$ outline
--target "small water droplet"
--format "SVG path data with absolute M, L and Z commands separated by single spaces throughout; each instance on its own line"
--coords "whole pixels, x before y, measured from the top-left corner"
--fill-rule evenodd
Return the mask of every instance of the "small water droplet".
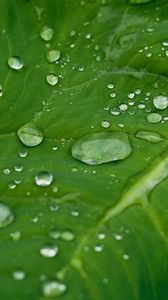
M 126 133 L 120 132 L 102 132 L 98 133 L 90 134 L 86 136 L 85 136 L 79 140 L 73 145 L 72 150 L 72 156 L 77 159 L 87 164 L 92 165 L 96 165 L 105 163 L 113 161 L 122 160 L 129 156 L 132 151 L 132 148 L 129 141 L 128 136 Z
M 23 281 L 21 280 L 25 279 L 26 275 L 24 271 L 22 270 L 17 270 L 13 272 L 12 275 L 13 278 L 18 281 Z
M 20 150 L 18 154 L 19 156 L 19 157 L 23 158 L 27 157 L 28 154 L 26 150 L 24 149 L 22 150 Z
M 25 145 L 29 147 L 33 147 L 38 145 L 41 144 L 44 138 L 44 137 L 41 131 L 36 127 L 34 123 L 29 123 L 27 124 L 26 124 L 22 127 L 19 130 L 18 128 L 17 134 L 21 142 Z M 26 157 L 24 156 L 23 155 L 23 151 L 21 157 Z
M 14 216 L 12 212 L 9 207 L 1 203 L 0 204 L 0 228 L 6 227 L 7 226 L 11 224 L 14 220 Z
M 112 83 L 108 83 L 107 86 L 108 89 L 113 89 L 114 88 L 114 84 Z
M 47 26 L 44 26 L 41 31 L 40 34 L 41 38 L 45 41 L 49 41 L 53 38 L 54 30 L 51 28 Z
M 122 238 L 122 235 L 116 234 L 115 233 L 114 238 L 118 241 L 122 240 L 123 236 Z
M 13 57 L 8 58 L 8 63 L 9 67 L 15 70 L 19 70 L 23 68 L 23 64 L 22 60 L 18 57 L 17 56 L 13 56 Z
M 11 170 L 9 168 L 5 168 L 4 170 L 3 168 L 3 172 L 5 175 L 9 175 L 11 172 Z
M 49 282 L 45 282 L 42 287 L 42 290 L 44 297 L 49 298 L 53 298 L 61 296 L 66 290 L 67 288 L 65 284 L 61 282 L 55 281 L 51 281 Z
M 56 246 L 45 246 L 40 249 L 40 253 L 43 257 L 52 258 L 56 256 L 58 252 L 58 247 Z
M 95 245 L 94 247 L 94 251 L 98 253 L 99 253 L 103 251 L 103 245 Z
M 147 121 L 150 123 L 154 123 L 152 124 L 158 123 L 162 120 L 162 116 L 160 114 L 156 113 L 151 113 L 147 115 Z
M 101 122 L 101 126 L 106 129 L 107 127 L 108 129 L 111 125 L 109 121 L 105 120 Z
M 164 140 L 164 139 L 159 133 L 151 131 L 141 131 L 143 130 L 139 131 L 136 133 L 136 137 L 143 140 L 147 141 L 151 143 L 158 143 Z
M 51 63 L 55 62 L 60 59 L 61 54 L 60 50 L 56 50 L 54 49 L 52 50 L 51 50 L 47 52 L 47 59 L 49 63 Z
M 111 109 L 110 112 L 112 115 L 116 116 L 120 115 L 120 109 L 117 107 L 115 107 Z
M 154 105 L 157 109 L 162 110 L 166 109 L 168 106 L 168 97 L 161 95 L 157 96 L 153 99 L 153 101 Z
M 46 76 L 46 80 L 49 85 L 54 86 L 57 84 L 59 79 L 58 76 L 53 73 L 51 73 Z
M 14 170 L 17 172 L 22 172 L 23 170 L 23 165 L 21 164 L 17 164 L 19 165 L 14 166 Z
M 10 237 L 14 240 L 12 241 L 19 241 L 21 237 L 21 232 L 19 231 L 14 232 L 10 233 Z
M 68 242 L 69 241 L 73 241 L 75 237 L 74 233 L 73 232 L 69 230 L 67 230 L 63 231 L 60 235 L 60 238 L 63 240 Z
M 61 235 L 60 231 L 56 230 L 54 230 L 54 229 L 49 232 L 49 237 L 51 237 L 53 239 L 59 239 L 60 237 L 60 233 Z
M 129 261 L 130 257 L 128 254 L 124 254 L 123 256 L 123 260 L 127 261 L 128 259 Z
M 45 187 L 50 186 L 53 181 L 53 175 L 50 173 L 46 171 L 42 171 L 44 172 L 41 172 L 35 176 L 35 182 L 38 186 Z
M 16 188 L 16 184 L 14 183 L 9 183 L 8 187 L 10 187 L 8 188 L 12 190 Z

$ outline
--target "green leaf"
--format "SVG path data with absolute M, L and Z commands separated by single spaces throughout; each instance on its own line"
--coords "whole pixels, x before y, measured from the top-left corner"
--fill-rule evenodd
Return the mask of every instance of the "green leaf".
M 168 112 L 167 107 L 168 85 L 168 55 L 167 16 L 168 4 L 167 0 L 156 0 L 144 5 L 130 5 L 127 0 L 83 0 L 70 1 L 66 0 L 13 0 L 9 1 L 1 0 L 0 5 L 0 136 L 1 157 L 0 170 L 0 234 L 0 291 L 1 299 L 32 300 L 58 299 L 69 300 L 102 300 L 107 299 L 128 300 L 168 300 L 168 203 L 167 199 L 168 169 Z M 94 143 L 94 148 L 88 148 L 93 158 L 109 158 L 99 165 L 89 165 L 73 157 L 72 148 L 97 135 L 120 137 L 115 144 L 110 138 L 110 144 Z M 126 142 L 129 155 L 122 156 L 122 160 L 113 161 L 111 150 L 119 157 Z

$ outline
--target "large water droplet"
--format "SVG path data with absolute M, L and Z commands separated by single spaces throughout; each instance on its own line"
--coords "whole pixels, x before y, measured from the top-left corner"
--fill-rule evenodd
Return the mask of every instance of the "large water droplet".
M 51 258 L 56 256 L 58 252 L 58 247 L 56 246 L 44 246 L 44 247 L 40 249 L 40 254 L 45 257 Z
M 18 57 L 17 56 L 13 56 L 13 57 L 8 58 L 8 63 L 9 67 L 15 70 L 19 70 L 22 69 L 23 65 L 23 64 L 22 60 Z
M 161 95 L 157 96 L 153 99 L 153 101 L 154 105 L 157 109 L 162 110 L 166 109 L 168 106 L 168 97 Z
M 14 216 L 12 212 L 9 207 L 1 203 L 0 204 L 0 228 L 1 228 L 5 227 L 9 225 L 13 222 L 14 218 Z
M 55 62 L 59 59 L 61 54 L 60 50 L 51 50 L 47 52 L 47 59 L 49 63 L 51 63 Z
M 59 79 L 58 76 L 53 73 L 51 73 L 46 76 L 46 80 L 49 85 L 53 86 L 57 84 Z
M 41 38 L 45 41 L 49 41 L 53 38 L 54 30 L 51 28 L 47 26 L 44 26 L 41 31 L 40 34 Z
M 158 143 L 164 140 L 164 138 L 158 133 L 151 131 L 139 131 L 136 133 L 136 137 L 143 140 L 153 143 Z
M 42 171 L 44 172 L 41 172 L 35 176 L 35 181 L 38 186 L 45 187 L 50 186 L 53 181 L 53 175 L 50 173 L 46 171 Z
M 34 123 L 30 123 L 26 124 L 22 127 L 19 130 L 18 128 L 17 134 L 21 142 L 25 145 L 29 147 L 33 147 L 39 145 L 43 141 L 44 137 L 41 131 L 36 127 Z
M 129 156 L 132 151 L 132 149 L 127 134 L 122 132 L 111 132 L 103 133 L 105 132 L 102 132 L 98 133 L 90 134 L 82 138 L 75 143 L 72 148 L 72 156 L 77 159 L 87 164 L 92 165 L 96 165 L 105 163 L 113 161 L 122 160 Z
M 42 288 L 43 294 L 46 298 L 53 298 L 61 296 L 66 290 L 67 289 L 66 285 L 60 282 L 56 281 L 49 281 L 51 282 L 46 282 L 44 283 Z

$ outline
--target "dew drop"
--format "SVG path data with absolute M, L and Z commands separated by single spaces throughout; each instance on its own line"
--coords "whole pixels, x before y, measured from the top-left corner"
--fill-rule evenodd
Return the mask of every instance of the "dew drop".
M 45 246 L 40 249 L 40 253 L 43 257 L 52 258 L 56 256 L 58 252 L 58 247 L 56 246 Z
M 53 181 L 53 175 L 50 173 L 46 171 L 43 171 L 41 172 L 35 176 L 35 181 L 36 185 L 43 187 L 47 187 L 47 186 L 51 185 L 51 184 Z
M 168 97 L 161 95 L 157 96 L 153 99 L 153 101 L 154 105 L 157 109 L 162 110 L 166 109 L 168 106 Z
M 47 59 L 49 63 L 51 63 L 55 62 L 60 59 L 61 54 L 60 50 L 54 50 L 56 49 L 52 50 L 51 50 L 47 52 Z
M 14 220 L 14 216 L 12 212 L 9 207 L 1 203 L 0 204 L 0 228 L 6 227 L 7 226 L 11 224 Z
M 60 235 L 60 238 L 63 240 L 68 242 L 69 241 L 73 241 L 75 237 L 74 233 L 73 232 L 69 230 L 67 230 L 63 231 Z
M 154 123 L 152 124 L 158 123 L 162 120 L 162 116 L 158 113 L 151 113 L 147 115 L 147 121 L 150 123 Z
M 51 28 L 47 26 L 44 26 L 41 31 L 40 34 L 41 38 L 45 41 L 49 41 L 53 38 L 54 30 Z
M 103 245 L 97 245 L 95 246 L 94 247 L 94 251 L 98 253 L 102 252 L 103 250 Z
M 57 84 L 59 79 L 58 80 L 58 76 L 53 73 L 51 73 L 46 76 L 46 80 L 49 85 L 54 86 Z
M 109 121 L 105 120 L 101 122 L 101 126 L 106 129 L 107 127 L 108 129 L 111 125 Z
M 139 131 L 136 133 L 136 137 L 143 140 L 147 141 L 151 143 L 158 143 L 164 140 L 164 138 L 158 133 L 151 131 L 145 131 L 141 130 L 143 131 Z
M 5 175 L 9 175 L 11 172 L 11 170 L 9 168 L 5 168 L 4 170 L 3 168 L 3 172 Z
M 51 281 L 49 282 L 45 282 L 43 285 L 42 290 L 44 297 L 49 298 L 53 298 L 61 296 L 66 290 L 67 288 L 65 284 L 61 282 L 55 281 Z
M 41 131 L 36 127 L 34 123 L 30 123 L 26 124 L 19 129 L 18 128 L 17 134 L 21 142 L 25 145 L 29 147 L 33 147 L 38 145 L 41 144 L 44 138 L 44 137 Z M 26 156 L 21 156 L 21 157 L 25 157 Z M 23 151 L 22 154 L 23 155 Z
M 23 170 L 23 165 L 21 164 L 17 164 L 19 165 L 14 166 L 14 170 L 17 172 L 22 172 Z
M 19 157 L 23 158 L 27 157 L 28 154 L 26 150 L 24 149 L 22 150 L 20 150 L 18 154 L 19 156 Z
M 124 254 L 123 256 L 123 260 L 127 261 L 128 259 L 129 261 L 130 257 L 128 254 Z
M 113 161 L 122 160 L 128 157 L 132 151 L 132 148 L 129 141 L 128 136 L 126 133 L 120 132 L 99 132 L 101 133 L 96 133 L 87 135 L 80 139 L 73 145 L 72 150 L 72 155 L 74 158 L 79 160 L 87 164 L 92 165 L 96 165 L 105 163 Z
M 13 240 L 14 241 L 16 242 L 20 240 L 21 236 L 21 232 L 19 231 L 14 232 L 10 233 L 10 236 Z
M 13 278 L 18 281 L 23 281 L 21 280 L 25 279 L 26 275 L 24 271 L 20 270 L 17 270 L 13 272 L 12 275 Z
M 112 83 L 108 83 L 107 86 L 108 89 L 113 89 L 114 88 L 114 84 Z
M 49 233 L 49 237 L 53 239 L 59 239 L 60 237 L 60 233 L 61 235 L 60 231 L 56 230 L 51 230 Z
M 18 57 L 17 56 L 13 56 L 13 57 L 8 58 L 8 63 L 9 67 L 15 70 L 19 70 L 23 68 L 23 64 L 22 60 Z

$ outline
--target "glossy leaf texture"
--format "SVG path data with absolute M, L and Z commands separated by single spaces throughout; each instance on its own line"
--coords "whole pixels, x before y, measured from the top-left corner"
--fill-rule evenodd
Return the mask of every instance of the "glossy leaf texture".
M 168 47 L 167 20 L 168 0 L 139 1 L 113 0 L 56 0 L 15 0 L 8 1 L 0 0 L 0 154 L 0 294 L 2 300 L 43 300 L 47 299 L 80 300 L 102 300 L 107 299 L 128 300 L 168 300 L 168 201 L 167 197 L 168 173 L 168 110 Z M 110 136 L 114 134 L 118 143 L 116 147 L 106 144 L 95 142 L 93 152 L 89 145 L 90 154 L 98 157 L 98 165 L 89 165 L 72 157 L 72 147 L 89 137 L 106 136 L 107 132 Z M 119 138 L 124 151 L 123 132 L 126 137 L 128 151 L 120 156 Z M 81 151 L 90 160 L 87 141 Z M 110 151 L 115 148 L 119 151 L 114 160 Z M 106 159 L 102 160 L 104 150 Z

